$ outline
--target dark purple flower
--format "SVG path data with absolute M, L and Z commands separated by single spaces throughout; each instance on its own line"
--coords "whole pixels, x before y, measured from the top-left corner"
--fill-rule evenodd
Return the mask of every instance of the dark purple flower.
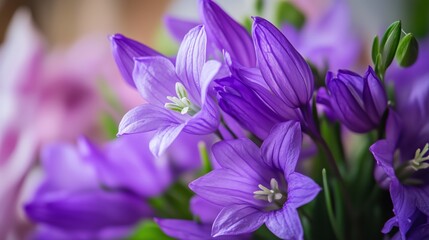
M 363 133 L 370 131 L 378 126 L 387 107 L 387 97 L 384 88 L 382 84 L 370 66 L 363 77 L 353 72 L 345 70 L 339 70 L 336 78 L 332 72 L 328 72 L 326 79 L 326 84 L 327 94 L 319 95 L 318 102 L 325 105 L 329 112 L 334 114 L 336 118 L 348 128 L 354 132 Z
M 274 95 L 283 101 L 284 104 L 292 108 L 302 108 L 307 106 L 312 96 L 314 87 L 314 80 L 313 75 L 309 66 L 304 59 L 296 50 L 285 37 L 273 24 L 262 18 L 254 17 L 254 21 L 252 31 L 253 40 L 255 47 L 258 66 L 266 84 Z
M 137 88 L 147 103 L 130 110 L 123 118 L 119 126 L 119 135 L 152 131 L 156 131 L 155 135 L 150 144 L 150 149 L 156 156 L 160 156 L 182 131 L 196 135 L 202 135 L 212 133 L 219 127 L 219 112 L 214 100 L 207 94 L 208 88 L 212 80 L 218 72 L 221 64 L 215 60 L 206 61 L 206 36 L 204 27 L 198 26 L 190 31 L 183 40 L 178 53 L 175 67 L 169 59 L 159 56 L 136 58 L 133 76 Z
M 135 87 L 132 75 L 134 66 L 134 58 L 138 57 L 149 56 L 161 56 L 163 55 L 145 45 L 134 40 L 126 37 L 121 34 L 115 34 L 110 36 L 111 46 L 114 58 L 120 72 L 125 81 L 132 86 Z
M 320 190 L 319 186 L 311 179 L 296 172 L 295 169 L 300 152 L 302 139 L 301 129 L 299 123 L 290 121 L 276 125 L 260 149 L 254 143 L 247 139 L 243 139 L 220 142 L 213 146 L 213 153 L 222 168 L 213 171 L 191 183 L 190 188 L 200 196 L 214 203 L 223 207 L 213 224 L 212 236 L 235 235 L 253 232 L 265 223 L 272 232 L 279 237 L 289 239 L 303 239 L 303 232 L 298 213 L 297 208 L 311 201 L 317 195 Z
M 107 191 L 102 189 L 94 165 L 79 152 L 76 148 L 71 145 L 58 143 L 47 146 L 42 153 L 43 166 L 46 173 L 46 177 L 34 196 L 25 206 L 25 210 L 29 218 L 33 221 L 61 232 L 66 232 L 69 236 L 80 235 L 95 236 L 108 229 L 114 231 L 120 229 L 131 229 L 141 218 L 152 216 L 152 211 L 146 203 L 134 195 L 117 191 Z

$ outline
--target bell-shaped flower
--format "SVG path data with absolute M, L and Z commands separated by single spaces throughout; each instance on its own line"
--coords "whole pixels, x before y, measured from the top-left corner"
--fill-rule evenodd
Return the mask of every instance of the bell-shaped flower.
M 206 35 L 204 27 L 198 26 L 190 31 L 185 37 L 179 49 L 175 65 L 168 59 L 161 56 L 135 58 L 135 67 L 133 73 L 133 78 L 136 86 L 146 103 L 129 111 L 123 118 L 119 126 L 119 135 L 152 131 L 156 131 L 155 135 L 150 144 L 151 151 L 157 156 L 163 153 L 168 146 L 173 142 L 182 131 L 196 135 L 202 135 L 209 134 L 217 130 L 219 123 L 219 111 L 213 98 L 207 94 L 210 83 L 222 65 L 218 62 L 213 60 L 206 61 Z
M 373 130 L 379 125 L 387 106 L 387 97 L 384 88 L 382 84 L 370 66 L 363 77 L 353 72 L 345 70 L 339 70 L 336 78 L 333 73 L 328 72 L 326 79 L 326 84 L 327 94 L 319 95 L 318 102 L 325 105 L 330 113 L 334 115 L 341 123 L 354 132 L 363 133 Z
M 284 239 L 303 239 L 303 229 L 298 215 L 297 208 L 313 200 L 320 190 L 319 186 L 311 179 L 294 171 L 301 151 L 302 133 L 298 122 L 289 121 L 277 125 L 273 128 L 271 133 L 259 149 L 254 143 L 247 139 L 223 141 L 213 146 L 212 150 L 215 158 L 222 168 L 216 169 L 194 181 L 190 184 L 190 188 L 201 197 L 215 204 L 222 206 L 222 209 L 213 223 L 212 236 L 234 235 L 250 233 L 256 230 L 264 223 L 277 236 Z

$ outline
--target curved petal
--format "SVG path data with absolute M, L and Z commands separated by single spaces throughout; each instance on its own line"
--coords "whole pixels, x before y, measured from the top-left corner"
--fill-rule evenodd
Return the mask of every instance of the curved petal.
M 254 199 L 253 192 L 257 190 L 259 182 L 256 181 L 251 178 L 247 178 L 239 175 L 235 172 L 229 169 L 225 169 L 221 168 L 213 171 L 195 180 L 189 184 L 190 189 L 203 198 L 209 201 L 222 206 L 228 206 L 232 204 L 248 204 L 263 207 L 267 205 L 267 202 Z
M 207 29 L 207 33 L 210 41 L 213 41 L 219 50 L 224 50 L 230 53 L 232 58 L 237 60 L 242 65 L 250 67 L 255 65 L 256 61 L 255 54 L 252 41 L 250 36 L 244 27 L 233 19 L 212 0 L 200 0 L 200 11 L 202 20 Z
M 152 57 L 141 57 L 135 59 L 135 64 L 134 68 L 133 75 L 134 82 L 138 90 L 142 96 L 147 102 L 152 103 L 160 107 L 164 107 L 164 105 L 167 101 L 168 103 L 167 96 L 176 96 L 175 87 L 176 82 L 180 82 L 174 70 L 173 63 L 165 57 L 157 56 Z
M 264 222 L 266 218 L 266 213 L 247 205 L 235 205 L 223 208 L 217 217 L 213 224 L 212 231 L 212 236 L 216 237 L 224 235 L 237 235 L 239 234 L 250 233 L 258 229 Z
M 287 194 L 288 198 L 286 204 L 294 208 L 297 208 L 310 202 L 317 196 L 321 189 L 312 179 L 296 172 L 289 175 L 286 179 L 288 186 Z
M 265 223 L 268 229 L 277 236 L 282 239 L 303 239 L 303 231 L 299 216 L 297 211 L 295 208 L 285 205 L 281 210 L 270 212 L 269 217 L 268 215 Z
M 220 211 L 221 211 L 222 207 L 218 205 L 216 205 L 211 202 L 210 202 L 199 196 L 195 196 L 191 199 L 190 203 L 190 207 L 192 214 L 196 216 L 200 219 L 202 223 L 206 223 L 210 224 L 213 223 L 217 216 Z
M 165 151 L 173 142 L 178 136 L 181 132 L 185 125 L 183 124 L 170 124 L 172 125 L 168 125 L 164 126 L 157 131 L 152 139 L 149 144 L 150 149 L 153 154 L 157 157 L 158 157 L 164 153 Z
M 206 61 L 206 46 L 207 42 L 206 35 L 203 25 L 200 25 L 190 30 L 183 40 L 178 51 L 176 62 L 176 72 L 191 97 L 193 102 L 199 102 L 201 94 L 200 92 L 201 88 L 200 83 L 200 79 L 204 64 Z
M 215 132 L 218 128 L 220 120 L 220 113 L 218 107 L 212 99 L 208 99 L 200 111 L 187 122 L 184 130 L 185 132 L 197 135 L 202 135 L 209 134 Z
M 291 121 L 286 122 L 278 124 L 272 129 L 270 134 L 265 140 L 261 148 L 262 154 L 264 159 L 269 166 L 274 167 L 280 170 L 284 171 L 285 176 L 286 176 L 295 171 L 296 164 L 299 157 L 302 143 L 302 135 L 301 128 L 299 122 Z
M 210 60 L 205 63 L 204 63 L 199 81 L 200 86 L 201 98 L 201 105 L 205 104 L 208 90 L 209 90 L 209 87 L 212 82 L 212 81 L 219 71 L 221 67 L 222 66 L 220 62 L 214 60 Z
M 369 149 L 373 155 L 377 163 L 385 172 L 390 178 L 395 179 L 396 179 L 396 176 L 393 164 L 394 150 L 395 152 L 394 146 L 391 145 L 387 140 L 383 139 L 379 140 L 372 145 L 371 145 Z
M 163 126 L 173 124 L 177 124 L 178 122 L 167 109 L 150 104 L 143 104 L 132 109 L 125 114 L 122 119 L 119 125 L 118 134 L 119 135 L 146 132 L 155 130 Z
M 311 98 L 313 93 L 314 83 L 313 75 L 307 63 L 303 58 L 289 42 L 283 34 L 272 24 L 263 18 L 255 17 L 253 25 L 252 34 L 257 56 L 258 64 L 265 81 L 275 95 L 282 99 L 287 106 L 296 108 L 304 106 L 308 103 Z
M 134 87 L 135 85 L 132 75 L 134 67 L 134 58 L 138 57 L 149 56 L 161 56 L 163 55 L 147 46 L 132 39 L 126 37 L 121 34 L 115 34 L 109 37 L 113 54 L 114 59 L 117 65 L 120 72 L 127 83 Z
M 213 154 L 217 162 L 224 168 L 233 171 L 237 174 L 246 178 L 250 178 L 262 185 L 267 186 L 272 177 L 277 176 L 271 170 L 271 169 L 263 160 L 259 149 L 250 139 L 242 138 L 244 139 L 222 141 L 214 145 L 212 149 Z

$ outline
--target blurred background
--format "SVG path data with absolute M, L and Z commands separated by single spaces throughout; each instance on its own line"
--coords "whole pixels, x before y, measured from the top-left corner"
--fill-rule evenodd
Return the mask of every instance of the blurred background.
M 108 39 L 111 34 L 119 33 L 143 43 L 167 55 L 174 55 L 178 44 L 168 33 L 164 25 L 164 16 L 169 15 L 189 20 L 198 21 L 198 8 L 196 0 L 0 0 L 0 218 L 0 238 L 19 239 L 32 227 L 22 212 L 22 204 L 32 193 L 44 174 L 39 167 L 39 151 L 44 144 L 55 141 L 72 141 L 82 134 L 103 142 L 115 137 L 117 124 L 126 111 L 141 103 L 140 95 L 122 80 L 113 60 Z M 388 25 L 398 19 L 402 20 L 403 28 L 423 39 L 429 31 L 429 0 L 348 0 L 350 18 L 353 26 L 350 32 L 359 36 L 362 45 L 360 61 L 361 65 L 370 64 L 369 56 L 372 39 L 376 34 L 381 34 Z M 256 13 L 253 0 L 218 0 L 219 4 L 240 23 Z M 308 19 L 321 17 L 332 0 L 291 0 L 302 10 Z M 263 15 L 269 19 L 273 19 L 275 6 L 281 0 L 267 0 Z

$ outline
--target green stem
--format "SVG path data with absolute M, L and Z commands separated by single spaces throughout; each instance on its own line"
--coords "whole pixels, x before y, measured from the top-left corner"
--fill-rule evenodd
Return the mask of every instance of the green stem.
M 327 209 L 329 219 L 332 227 L 337 238 L 338 239 L 344 239 L 340 233 L 338 226 L 336 223 L 337 222 L 334 215 L 331 198 L 328 186 L 327 178 L 326 173 L 326 169 L 322 169 L 322 175 L 323 183 L 324 193 Z

